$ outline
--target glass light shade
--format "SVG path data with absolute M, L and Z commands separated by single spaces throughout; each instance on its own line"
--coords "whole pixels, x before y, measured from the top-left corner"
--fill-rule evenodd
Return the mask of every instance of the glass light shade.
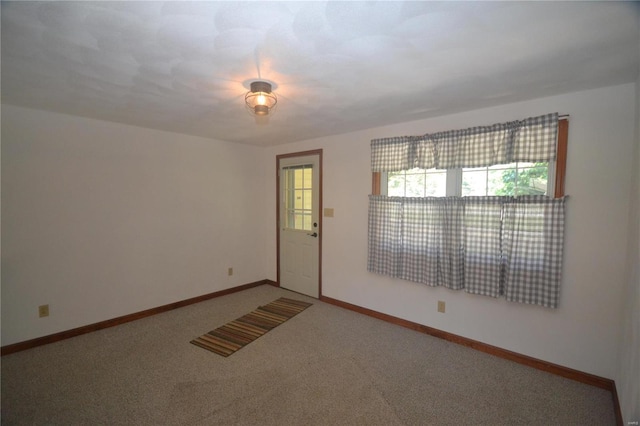
M 277 103 L 277 98 L 273 92 L 272 94 L 272 88 L 270 83 L 262 81 L 253 81 L 250 86 L 251 90 L 245 94 L 245 102 L 248 110 L 253 114 L 260 116 L 265 116 L 272 112 Z

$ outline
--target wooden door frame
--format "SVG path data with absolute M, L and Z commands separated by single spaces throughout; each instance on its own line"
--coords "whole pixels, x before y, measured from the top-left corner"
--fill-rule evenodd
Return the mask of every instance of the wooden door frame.
M 280 178 L 280 161 L 287 158 L 317 155 L 319 163 L 319 171 L 318 197 L 319 201 L 318 210 L 318 222 L 320 231 L 318 237 L 318 298 L 322 298 L 322 249 L 323 225 L 322 219 L 323 213 L 323 192 L 322 188 L 323 176 L 323 149 L 312 150 L 285 154 L 276 155 L 276 230 L 277 252 L 277 286 L 280 287 L 280 278 L 281 274 L 280 265 Z

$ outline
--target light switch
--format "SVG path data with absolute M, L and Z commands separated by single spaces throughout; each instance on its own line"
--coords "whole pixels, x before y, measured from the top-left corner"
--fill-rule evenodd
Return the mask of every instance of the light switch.
M 334 217 L 334 209 L 332 208 L 324 208 L 324 216 L 327 217 Z

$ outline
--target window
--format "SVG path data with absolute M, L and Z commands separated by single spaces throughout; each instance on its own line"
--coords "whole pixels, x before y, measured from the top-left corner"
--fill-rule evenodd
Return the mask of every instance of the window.
M 447 195 L 447 171 L 441 171 L 433 169 L 429 170 L 425 169 L 415 168 L 407 171 L 391 172 L 387 173 L 387 196 L 412 197 L 428 197 L 426 196 L 441 197 Z
M 507 300 L 556 308 L 559 300 L 564 234 L 564 180 L 568 129 L 567 120 L 559 120 L 556 113 L 515 122 L 428 135 L 377 139 L 372 140 L 372 194 L 369 198 L 369 232 L 368 271 L 416 282 L 495 297 L 504 296 Z
M 462 170 L 461 196 L 479 196 L 496 195 L 507 196 L 530 195 L 547 195 L 554 192 L 549 187 L 549 170 L 553 171 L 554 164 L 547 162 L 534 163 L 526 162 L 518 162 L 509 164 L 475 168 L 466 168 Z
M 553 195 L 556 199 L 564 195 L 564 180 L 566 165 L 566 155 L 568 135 L 568 119 L 563 119 L 558 121 L 558 139 L 556 161 L 546 162 L 519 162 L 482 167 L 443 170 L 414 168 L 406 171 L 388 172 L 373 172 L 372 194 L 401 197 L 481 196 Z
M 529 162 L 517 162 L 508 164 L 483 167 L 443 170 L 415 168 L 407 171 L 389 172 L 382 175 L 381 179 L 386 182 L 386 195 L 402 197 L 433 197 L 456 196 L 506 196 L 529 195 L 547 195 L 554 192 L 549 175 L 554 173 L 554 163 L 544 162 L 533 163 Z

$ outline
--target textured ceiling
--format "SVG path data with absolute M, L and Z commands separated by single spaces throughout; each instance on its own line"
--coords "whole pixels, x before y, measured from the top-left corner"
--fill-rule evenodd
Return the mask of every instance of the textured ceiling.
M 637 80 L 639 63 L 639 5 L 632 2 L 189 2 L 130 1 L 126 2 L 2 2 L 2 102 L 217 139 L 267 146 L 505 103 Z M 272 82 L 279 100 L 277 112 L 265 123 L 257 123 L 244 108 L 243 97 L 251 81 L 259 78 Z

